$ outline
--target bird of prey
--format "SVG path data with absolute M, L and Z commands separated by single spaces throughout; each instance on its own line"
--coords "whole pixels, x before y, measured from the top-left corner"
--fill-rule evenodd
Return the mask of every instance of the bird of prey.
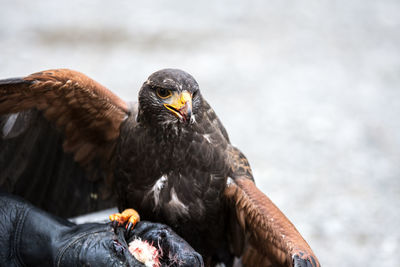
M 39 72 L 26 77 L 0 80 L 0 185 L 7 190 L 22 195 L 37 205 L 61 216 L 71 216 L 117 204 L 120 210 L 133 208 L 140 212 L 142 219 L 164 223 L 170 226 L 203 255 L 207 267 L 223 262 L 226 266 L 241 263 L 245 266 L 321 266 L 309 246 L 293 225 L 273 203 L 255 185 L 251 169 L 245 156 L 230 143 L 227 132 L 213 110 L 201 94 L 198 84 L 190 74 L 178 69 L 163 69 L 152 74 L 141 87 L 137 103 L 127 103 L 100 84 L 80 72 L 64 69 L 55 69 Z

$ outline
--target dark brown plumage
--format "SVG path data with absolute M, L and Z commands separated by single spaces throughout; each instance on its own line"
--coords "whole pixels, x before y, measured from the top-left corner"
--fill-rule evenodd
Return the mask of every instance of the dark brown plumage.
M 12 192 L 35 199 L 34 203 L 64 216 L 70 216 L 112 205 L 112 198 L 116 197 L 119 208 L 136 208 L 143 219 L 167 223 L 204 256 L 207 266 L 222 262 L 230 266 L 234 256 L 241 257 L 245 265 L 286 266 L 298 266 L 319 266 L 317 259 L 308 245 L 290 222 L 270 200 L 255 186 L 248 161 L 241 152 L 230 144 L 227 132 L 212 109 L 201 95 L 197 82 L 188 73 L 173 69 L 165 69 L 152 74 L 139 91 L 139 103 L 128 105 L 101 85 L 80 73 L 68 70 L 50 70 L 34 74 L 22 79 L 0 80 L 0 128 L 2 135 L 0 142 L 0 185 Z

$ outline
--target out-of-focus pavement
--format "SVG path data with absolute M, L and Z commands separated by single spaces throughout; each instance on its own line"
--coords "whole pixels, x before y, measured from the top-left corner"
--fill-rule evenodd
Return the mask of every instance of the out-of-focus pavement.
M 299 1 L 278 0 L 268 1 L 82 1 L 10 1 L 0 0 L 0 78 L 19 76 L 50 68 L 68 67 L 84 72 L 108 87 L 125 99 L 136 100 L 138 90 L 149 74 L 161 68 L 170 67 L 181 68 L 189 72 L 197 79 L 204 95 L 214 108 L 226 127 L 233 141 L 248 157 L 252 165 L 257 183 L 291 220 L 309 243 L 324 266 L 398 266 L 398 253 L 400 246 L 400 0 L 343 0 L 331 1 L 321 0 Z

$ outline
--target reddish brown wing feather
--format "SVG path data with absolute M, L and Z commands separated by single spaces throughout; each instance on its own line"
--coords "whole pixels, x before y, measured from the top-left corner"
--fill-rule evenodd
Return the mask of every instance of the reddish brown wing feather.
M 292 256 L 299 255 L 301 259 L 309 260 L 316 267 L 320 266 L 317 259 L 308 245 L 298 232 L 294 226 L 278 208 L 273 204 L 271 200 L 256 187 L 253 181 L 245 177 L 236 177 L 234 181 L 227 186 L 224 194 L 231 202 L 235 207 L 239 223 L 249 236 L 250 240 L 250 245 L 244 255 L 243 260 L 246 265 L 252 266 L 257 262 L 268 262 L 267 257 L 278 264 L 285 266 L 292 266 Z
M 45 117 L 49 120 L 55 122 L 58 128 L 65 132 L 65 140 L 63 146 L 65 151 L 74 153 L 74 159 L 83 165 L 98 156 L 102 156 L 104 160 L 109 157 L 113 147 L 113 141 L 119 136 L 120 126 L 129 111 L 126 103 L 104 87 L 80 72 L 66 69 L 56 69 L 36 73 L 22 79 L 10 79 L 8 84 L 6 79 L 0 83 L 0 115 L 18 112 L 33 108 L 43 111 Z

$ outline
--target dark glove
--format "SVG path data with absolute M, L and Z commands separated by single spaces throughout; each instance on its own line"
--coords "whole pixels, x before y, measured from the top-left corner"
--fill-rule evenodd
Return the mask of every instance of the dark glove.
M 109 224 L 86 224 L 76 225 L 66 220 L 51 215 L 37 208 L 17 197 L 0 192 L 0 266 L 144 266 L 130 254 L 125 238 L 125 229 L 121 227 L 115 229 Z M 182 239 L 164 225 L 146 222 L 138 223 L 136 232 L 131 233 L 127 239 L 131 240 L 137 236 L 152 243 L 157 247 L 156 242 L 160 242 L 160 248 L 166 251 L 170 251 L 172 254 L 161 255 L 161 263 L 170 262 L 169 255 L 176 256 L 179 261 L 176 266 L 198 266 L 203 266 L 202 257 L 197 253 Z
M 3 266 L 144 266 L 133 257 L 127 249 L 121 249 L 121 244 L 126 244 L 124 239 L 118 236 L 110 225 L 106 224 L 88 224 L 76 225 L 68 221 L 51 215 L 37 208 L 17 197 L 7 194 L 0 193 L 0 230 L 1 234 L 0 245 L 0 265 Z

